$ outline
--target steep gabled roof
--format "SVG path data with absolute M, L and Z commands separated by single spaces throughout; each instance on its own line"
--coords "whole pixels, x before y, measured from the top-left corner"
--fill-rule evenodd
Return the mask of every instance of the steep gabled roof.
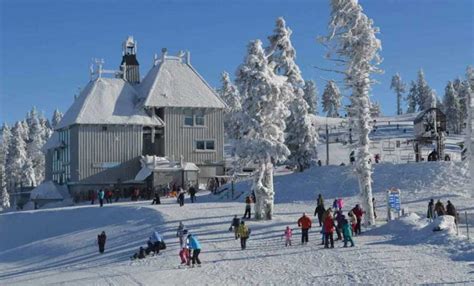
M 218 108 L 225 108 L 225 104 L 216 93 L 192 66 L 179 57 L 166 57 L 149 71 L 139 87 L 140 96 L 144 99 L 143 106 L 150 107 L 185 107 Z
M 67 111 L 62 119 L 55 129 L 60 129 L 75 124 L 118 124 L 137 125 L 160 126 L 164 125 L 163 121 L 156 116 L 149 116 L 142 108 L 138 108 L 138 94 L 136 89 L 127 82 L 122 79 L 110 78 L 98 78 L 89 82 L 78 97 Z

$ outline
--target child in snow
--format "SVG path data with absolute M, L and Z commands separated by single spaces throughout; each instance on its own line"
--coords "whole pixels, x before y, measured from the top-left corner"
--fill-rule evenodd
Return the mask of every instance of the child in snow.
M 291 245 L 292 235 L 292 229 L 288 226 L 287 225 L 285 232 L 284 231 L 285 243 L 286 248 L 287 246 L 291 246 L 292 244 Z
M 98 239 L 99 251 L 101 254 L 104 253 L 105 249 L 106 237 L 105 231 L 102 231 L 102 233 L 98 235 Z
M 190 250 L 192 250 L 192 259 L 191 257 L 193 268 L 196 263 L 198 264 L 199 267 L 201 264 L 201 262 L 199 258 L 199 255 L 201 251 L 201 246 L 199 242 L 196 237 L 195 237 L 191 234 L 190 233 L 187 237 L 188 241 L 187 243 Z
M 229 230 L 232 231 L 233 229 L 234 233 L 235 239 L 238 239 L 238 231 L 240 224 L 240 220 L 237 215 L 235 215 L 231 223 L 231 225 Z
M 179 254 L 181 260 L 181 264 L 185 264 L 189 266 L 191 261 L 190 258 L 190 252 L 188 246 L 188 241 L 187 243 L 186 239 L 183 239 L 180 245 L 180 249 L 181 247 Z M 183 230 L 183 235 L 187 235 L 187 230 Z
M 352 237 L 352 229 L 349 223 L 345 218 L 344 216 L 342 227 L 343 234 L 344 240 L 344 247 L 347 247 L 347 243 L 349 242 L 351 243 L 351 247 L 354 247 L 354 243 Z
M 146 257 L 145 250 L 143 247 L 140 247 L 139 250 L 139 252 L 134 254 L 131 258 L 132 259 L 144 259 Z
M 356 232 L 357 220 L 353 213 L 352 212 L 351 210 L 348 214 L 351 227 L 352 227 L 352 231 L 354 234 L 358 234 Z
M 186 239 L 187 230 L 185 228 L 184 224 L 181 222 L 179 222 L 179 224 L 176 235 L 179 239 L 179 243 L 181 246 Z

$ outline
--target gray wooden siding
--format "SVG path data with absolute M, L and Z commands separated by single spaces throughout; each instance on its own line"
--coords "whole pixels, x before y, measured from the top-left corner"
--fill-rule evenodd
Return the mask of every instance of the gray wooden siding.
M 223 119 L 223 110 L 219 109 L 200 109 L 205 111 L 205 127 L 190 127 L 184 126 L 184 122 L 185 108 L 165 108 L 164 116 L 165 126 L 165 155 L 178 161 L 182 154 L 185 161 L 193 162 L 199 165 L 203 165 L 215 163 L 222 163 L 223 159 L 224 132 Z M 195 140 L 215 139 L 215 150 L 210 152 L 206 151 L 195 151 Z
M 78 156 L 77 177 L 81 183 L 115 183 L 120 179 L 122 182 L 133 179 L 140 168 L 139 160 L 142 150 L 142 126 L 120 125 L 107 125 L 107 131 L 103 130 L 103 125 L 78 125 L 78 141 L 77 151 Z M 107 168 L 99 167 L 98 164 L 116 162 L 122 163 L 119 167 Z
M 52 180 L 52 170 L 53 152 L 55 152 L 51 149 L 45 153 L 45 181 L 49 181 Z
M 79 180 L 79 162 L 78 141 L 79 127 L 80 126 L 76 125 L 70 128 L 70 166 L 71 174 L 70 181 L 74 182 Z

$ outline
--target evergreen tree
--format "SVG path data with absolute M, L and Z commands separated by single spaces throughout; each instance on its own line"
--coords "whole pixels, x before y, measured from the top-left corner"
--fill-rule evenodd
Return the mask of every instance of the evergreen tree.
M 419 111 L 427 110 L 428 109 L 436 106 L 436 96 L 434 96 L 433 91 L 426 82 L 424 73 L 422 69 L 420 69 L 418 73 L 417 86 L 417 95 Z
M 473 125 L 474 116 L 473 112 L 474 108 L 474 69 L 472 66 L 468 66 L 466 71 L 467 91 L 468 96 L 466 101 L 467 111 L 467 118 L 466 135 L 464 143 L 467 149 L 467 160 L 469 167 L 468 167 L 471 179 L 471 189 L 474 184 L 474 142 L 473 138 L 474 134 Z
M 18 121 L 12 130 L 12 134 L 11 141 L 9 145 L 6 168 L 6 173 L 10 175 L 7 177 L 9 192 L 11 193 L 18 187 L 21 185 L 23 167 L 26 161 L 27 154 L 26 153 L 26 144 L 24 138 L 25 134 L 24 125 L 22 121 Z
M 8 153 L 8 149 L 10 144 L 12 135 L 10 129 L 6 123 L 4 123 L 1 129 L 0 146 L 0 206 L 3 208 L 10 208 L 9 196 L 7 186 L 7 179 L 5 167 L 7 162 Z
M 31 158 L 27 157 L 21 171 L 21 185 L 23 186 L 30 187 L 34 187 L 36 186 L 36 182 L 35 171 L 33 164 L 33 160 Z
M 9 194 L 7 188 L 7 183 L 6 179 L 5 166 L 2 164 L 0 164 L 0 207 L 4 209 L 9 208 L 10 206 L 10 199 Z
M 467 101 L 469 97 L 469 92 L 470 89 L 468 80 L 461 81 L 458 77 L 453 83 L 454 90 L 455 90 L 458 95 L 459 104 L 460 110 L 459 130 L 461 133 L 464 127 L 468 116 Z
M 351 110 L 350 114 L 353 118 L 354 131 L 358 135 L 356 168 L 361 193 L 362 205 L 365 210 L 365 220 L 370 224 L 375 224 L 374 213 L 372 201 L 372 170 L 369 160 L 371 160 L 369 134 L 371 130 L 370 123 L 371 119 L 369 111 L 370 107 L 369 93 L 371 86 L 371 73 L 380 71 L 377 67 L 381 60 L 378 53 L 381 48 L 381 41 L 375 37 L 379 30 L 373 26 L 373 21 L 365 15 L 357 0 L 331 0 L 331 19 L 329 25 L 330 35 L 322 39 L 346 66 L 345 79 L 346 86 L 352 90 L 351 101 Z
M 408 107 L 407 109 L 407 113 L 412 113 L 416 112 L 417 105 L 419 101 L 418 98 L 418 91 L 416 83 L 413 81 L 411 81 L 409 91 L 406 99 Z
M 338 111 L 341 105 L 341 103 L 342 97 L 339 89 L 335 81 L 331 80 L 326 84 L 326 86 L 322 96 L 322 102 L 323 112 L 327 112 L 327 117 L 339 117 L 339 113 Z
M 289 114 L 287 106 L 292 88 L 273 72 L 273 68 L 269 66 L 267 59 L 260 40 L 250 42 L 248 46 L 248 51 L 243 64 L 238 68 L 236 80 L 236 84 L 243 98 L 241 115 L 243 120 L 240 132 L 241 136 L 237 143 L 237 151 L 240 157 L 248 159 L 258 164 L 258 168 L 254 178 L 253 190 L 256 196 L 255 209 L 255 219 L 271 219 L 273 214 L 274 193 L 273 178 L 273 162 L 285 160 L 290 153 L 284 142 L 285 121 Z
M 51 120 L 52 129 L 56 128 L 56 127 L 59 123 L 61 120 L 63 116 L 63 114 L 57 109 L 56 108 L 53 114 L 52 121 Z
M 39 119 L 36 114 L 30 113 L 29 124 L 29 140 L 27 144 L 27 157 L 31 162 L 31 167 L 34 171 L 35 182 L 42 182 L 44 178 L 45 162 L 45 158 L 43 153 L 42 148 L 45 143 L 45 132 L 48 132 L 44 129 L 48 127 L 41 124 Z M 32 181 L 28 178 L 28 182 Z
M 318 93 L 316 85 L 314 81 L 312 80 L 307 80 L 309 81 L 305 81 L 304 90 L 304 98 L 305 100 L 308 105 L 308 113 L 310 114 L 317 115 L 318 113 Z
M 401 105 L 401 102 L 403 95 L 406 91 L 406 87 L 398 73 L 396 73 L 392 78 L 391 84 L 390 88 L 394 90 L 396 94 L 397 98 L 397 114 L 400 115 L 403 113 Z
M 238 132 L 239 132 L 240 121 L 237 115 L 241 110 L 241 99 L 238 91 L 231 81 L 228 72 L 223 72 L 221 76 L 221 80 L 222 86 L 218 91 L 223 101 L 226 103 L 227 107 L 225 111 L 224 127 L 226 134 L 229 139 L 237 139 L 239 136 Z
M 459 134 L 460 108 L 458 97 L 453 85 L 452 81 L 449 81 L 445 89 L 444 103 L 447 120 L 447 129 L 456 134 Z
M 304 82 L 299 68 L 296 62 L 296 52 L 291 42 L 291 29 L 287 27 L 284 19 L 281 17 L 276 20 L 276 26 L 273 35 L 269 36 L 270 45 L 268 50 L 270 54 L 268 57 L 269 66 L 274 69 L 275 74 L 284 76 L 291 89 L 289 103 L 290 115 L 286 121 L 286 133 L 285 144 L 289 149 L 291 154 L 288 159 L 290 164 L 297 166 L 299 171 L 303 171 L 309 167 L 312 161 L 316 159 L 317 153 L 317 145 L 318 135 L 316 129 L 313 127 L 311 118 L 308 113 L 309 106 L 304 97 Z

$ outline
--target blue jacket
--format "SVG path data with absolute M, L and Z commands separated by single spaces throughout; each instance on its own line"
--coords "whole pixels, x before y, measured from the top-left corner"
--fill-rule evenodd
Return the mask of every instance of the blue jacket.
M 104 199 L 105 195 L 105 192 L 102 190 L 100 190 L 98 196 L 99 194 L 99 198 L 101 199 Z
M 195 250 L 199 249 L 200 251 L 201 247 L 201 246 L 199 242 L 196 237 L 192 236 L 191 235 L 188 239 L 188 247 L 191 249 L 197 249 Z

